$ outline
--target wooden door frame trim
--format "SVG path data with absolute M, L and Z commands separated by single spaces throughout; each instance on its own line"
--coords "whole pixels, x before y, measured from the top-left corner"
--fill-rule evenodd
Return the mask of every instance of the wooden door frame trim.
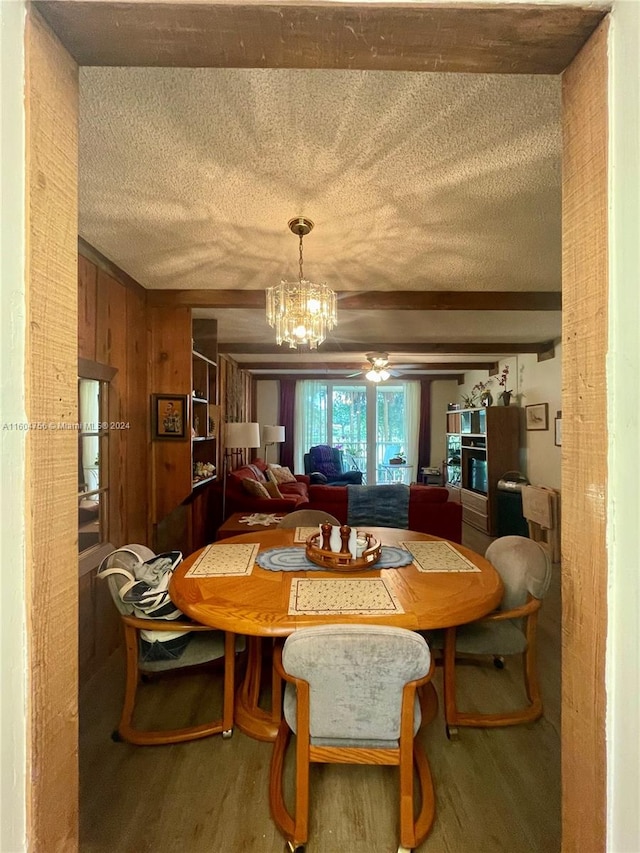
M 73 593 L 61 600 L 59 589 L 52 583 L 37 595 L 30 595 L 27 616 L 30 659 L 43 668 L 37 678 L 30 674 L 29 691 L 30 734 L 28 778 L 30 782 L 27 834 L 30 848 L 77 850 L 77 693 L 76 672 L 49 660 L 43 665 L 52 640 L 42 628 L 42 614 L 56 612 L 56 620 L 68 629 L 77 621 L 76 601 Z M 65 363 L 77 356 L 73 339 L 61 343 L 59 325 L 48 319 L 45 327 L 34 327 L 33 308 L 43 296 L 43 283 L 54 292 L 64 278 L 67 288 L 77 246 L 77 225 L 74 204 L 63 206 L 55 215 L 32 202 L 27 207 L 27 285 L 28 318 L 26 335 L 27 351 L 26 393 L 28 413 L 53 402 L 37 395 L 48 381 L 51 365 L 41 354 L 54 346 Z M 37 13 L 37 8 L 48 16 L 55 6 L 76 17 L 77 33 L 91 24 L 86 12 L 92 9 L 108 16 L 124 5 L 103 0 L 85 2 L 59 0 L 32 4 L 27 15 L 27 87 L 42 70 L 35 67 L 43 55 L 50 66 L 52 86 L 57 85 L 58 75 L 67 83 L 75 65 Z M 26 507 L 28 552 L 27 571 L 28 589 L 39 576 L 62 581 L 62 586 L 77 585 L 77 559 L 63 560 L 56 547 L 46 547 L 36 531 L 50 509 L 39 500 L 36 485 L 28 477 Z M 52 143 L 70 132 L 63 115 L 53 130 L 43 127 L 44 118 L 37 102 L 27 100 L 27 147 L 32 157 L 27 166 L 28 192 L 37 197 L 60 166 L 66 151 Z M 563 850 L 578 849 L 574 826 L 581 820 L 586 834 L 594 811 L 597 825 L 606 809 L 606 793 L 583 789 L 579 816 L 567 823 L 567 808 L 563 814 Z M 75 550 L 75 477 L 56 479 L 52 474 L 51 495 L 63 508 L 57 535 L 65 534 Z M 563 536 L 574 536 L 576 531 L 603 527 L 607 518 L 595 517 L 595 510 L 585 505 L 577 509 L 568 502 L 563 521 Z M 601 760 L 600 743 L 605 734 L 594 729 L 582 743 L 585 763 Z M 544 39 L 544 22 L 558 19 L 558 6 L 535 4 L 535 19 Z M 258 16 L 261 4 L 229 0 L 216 6 Z M 572 660 L 563 662 L 563 676 L 580 677 L 579 648 L 574 644 Z M 563 796 L 569 795 L 570 809 L 575 811 L 578 782 L 563 773 Z M 56 376 L 56 392 L 66 398 L 72 386 L 75 395 L 75 371 L 71 371 L 67 381 Z M 578 366 L 568 361 L 564 366 L 564 388 L 578 379 Z M 495 69 L 495 58 L 476 59 L 473 71 L 483 74 Z M 606 412 L 606 386 L 603 382 L 589 400 Z M 392 16 L 405 14 L 407 6 L 391 2 L 375 4 Z M 329 13 L 332 4 L 297 3 L 320 17 Z M 134 4 L 125 4 L 142 16 L 154 9 L 154 3 L 139 0 Z M 607 314 L 607 281 L 594 295 L 600 309 Z M 74 321 L 77 309 L 72 299 L 61 307 L 61 316 Z M 432 20 L 451 10 L 451 6 L 435 4 L 428 10 Z M 77 165 L 73 156 L 62 171 L 77 183 Z M 591 835 L 591 851 L 605 849 L 599 831 Z M 38 161 L 42 144 L 47 150 L 50 172 Z M 155 9 L 171 10 L 188 4 L 156 2 Z M 494 10 L 521 12 L 514 3 L 496 4 Z M 604 345 L 592 355 L 592 363 L 600 365 L 605 353 Z M 604 671 L 596 685 L 599 701 L 604 697 Z M 163 50 L 171 52 L 170 31 L 164 31 Z M 570 445 L 571 420 L 567 419 L 564 440 L 566 446 Z M 29 436 L 31 458 L 35 459 L 37 437 Z M 362 17 L 372 14 L 370 4 L 359 4 Z M 606 423 L 597 440 L 606 447 Z M 67 182 L 65 197 L 74 197 L 73 186 Z M 41 44 L 37 45 L 28 37 L 36 31 Z M 45 254 L 37 234 L 46 236 Z M 496 37 L 491 50 L 500 52 L 500 43 Z M 570 575 L 564 589 L 569 593 L 573 587 Z M 601 601 L 600 612 L 606 618 L 606 601 Z M 577 306 L 565 302 L 565 312 L 571 312 Z M 569 471 L 563 454 L 563 479 Z M 606 51 L 594 61 L 606 63 Z M 131 64 L 136 64 L 135 52 L 130 54 Z M 547 73 L 561 71 L 555 64 Z M 66 562 L 69 577 L 61 573 Z M 71 257 L 67 251 L 71 240 L 73 247 Z M 452 66 L 438 70 L 463 70 Z M 46 264 L 54 257 L 59 264 Z M 565 601 L 565 611 L 573 605 Z M 600 18 L 607 12 L 601 7 Z

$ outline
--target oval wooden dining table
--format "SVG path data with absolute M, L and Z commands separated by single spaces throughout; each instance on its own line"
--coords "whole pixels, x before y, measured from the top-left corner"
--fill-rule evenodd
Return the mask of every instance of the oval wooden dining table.
M 414 563 L 399 568 L 379 569 L 374 565 L 370 570 L 351 573 L 318 570 L 276 571 L 261 568 L 256 562 L 250 574 L 235 576 L 185 577 L 202 553 L 204 548 L 187 557 L 176 570 L 170 585 L 170 594 L 176 605 L 193 620 L 210 627 L 248 636 L 248 658 L 245 676 L 236 696 L 235 722 L 242 731 L 255 738 L 268 741 L 275 740 L 280 717 L 280 681 L 273 678 L 271 710 L 267 711 L 259 706 L 262 678 L 262 638 L 283 638 L 301 628 L 331 623 L 382 624 L 416 630 L 437 629 L 460 625 L 484 616 L 499 604 L 503 590 L 501 578 L 491 564 L 480 555 L 457 543 L 449 543 L 480 571 L 448 572 L 420 572 Z M 399 611 L 375 615 L 365 614 L 290 614 L 289 609 L 291 585 L 295 578 L 337 578 L 382 578 L 400 606 Z M 258 530 L 225 539 L 220 545 L 239 543 L 258 543 L 261 551 L 298 545 L 303 550 L 304 544 L 294 542 L 295 529 Z M 426 540 L 439 541 L 437 537 L 404 529 L 367 527 L 365 528 L 385 545 L 397 546 L 402 542 Z

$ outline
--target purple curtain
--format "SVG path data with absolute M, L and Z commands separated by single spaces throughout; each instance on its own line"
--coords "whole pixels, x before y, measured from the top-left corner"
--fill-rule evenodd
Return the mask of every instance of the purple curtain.
M 418 476 L 420 473 L 421 468 L 430 466 L 431 438 L 431 388 L 432 380 L 428 379 L 420 380 L 420 419 L 419 432 L 418 455 Z
M 294 426 L 295 392 L 296 380 L 280 379 L 280 388 L 279 423 L 285 427 L 285 441 L 280 447 L 280 465 L 289 467 L 292 472 L 294 471 Z

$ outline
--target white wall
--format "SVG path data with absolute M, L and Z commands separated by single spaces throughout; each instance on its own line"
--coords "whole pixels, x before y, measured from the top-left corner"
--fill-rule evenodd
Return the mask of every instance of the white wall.
M 24 357 L 25 353 L 25 201 L 24 192 L 25 172 L 24 49 L 23 40 L 25 5 L 17 0 L 10 3 L 0 2 L 0 95 L 2 132 L 0 146 L 0 298 L 0 468 L 0 564 L 2 568 L 2 583 L 0 628 L 2 669 L 0 697 L 0 744 L 1 748 L 0 791 L 0 850 L 9 853 L 26 850 L 26 710 L 27 672 L 25 606 L 25 434 L 11 425 L 25 425 Z
M 637 482 L 640 469 L 640 424 L 638 404 L 640 397 L 640 294 L 640 3 L 636 0 L 614 1 L 610 35 L 610 71 L 609 176 L 611 205 L 609 223 L 610 266 L 608 383 L 609 477 L 607 546 L 609 554 L 608 578 L 609 582 L 606 682 L 607 686 L 607 783 L 608 787 L 607 848 L 612 853 L 637 853 L 640 849 L 640 740 L 640 575 L 638 553 L 638 531 L 640 524 L 640 493 Z
M 522 354 L 499 361 L 499 374 L 491 382 L 489 388 L 494 398 L 494 405 L 499 403 L 499 394 L 503 389 L 497 381 L 505 365 L 509 366 L 507 386 L 513 393 L 511 404 L 521 407 L 520 448 L 520 469 L 529 479 L 532 484 L 561 489 L 561 448 L 555 445 L 554 419 L 561 408 L 561 372 L 562 348 L 559 343 L 555 349 L 555 358 L 539 362 L 536 355 Z M 548 430 L 526 431 L 524 407 L 539 403 L 548 403 Z M 471 393 L 473 386 L 480 381 L 487 382 L 490 378 L 487 371 L 470 371 L 465 374 L 465 384 L 458 387 L 458 402 L 462 395 Z

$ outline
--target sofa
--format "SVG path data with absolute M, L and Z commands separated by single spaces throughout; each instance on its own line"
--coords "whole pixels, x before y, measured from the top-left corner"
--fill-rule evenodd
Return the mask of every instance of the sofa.
M 283 498 L 261 497 L 250 494 L 247 490 L 242 481 L 248 479 L 267 485 L 267 463 L 262 459 L 256 458 L 249 464 L 228 472 L 226 486 L 226 516 L 237 512 L 250 513 L 272 513 L 285 514 L 292 511 L 309 507 L 309 498 L 308 493 L 309 477 L 305 475 L 295 475 L 296 483 L 282 483 L 277 486 Z
M 412 530 L 438 536 L 461 544 L 462 530 L 462 507 L 460 503 L 449 500 L 448 490 L 442 487 L 423 485 L 410 485 L 409 490 L 408 527 Z M 348 511 L 348 501 L 347 486 L 312 485 L 308 486 L 309 498 L 309 507 L 327 512 L 338 518 L 341 523 L 347 523 Z
M 243 479 L 250 478 L 258 482 L 266 483 L 267 464 L 261 459 L 254 459 L 252 463 L 229 473 L 227 479 L 227 514 L 236 512 L 285 513 L 304 508 L 317 509 L 333 515 L 342 523 L 347 523 L 348 513 L 348 487 L 336 485 L 315 485 L 310 483 L 308 475 L 295 475 L 295 483 L 283 483 L 278 486 L 283 498 L 267 498 L 250 495 L 242 483 Z M 409 490 L 408 525 L 409 529 L 441 537 L 460 543 L 462 534 L 462 505 L 449 500 L 449 494 L 446 488 L 426 485 L 410 485 Z

